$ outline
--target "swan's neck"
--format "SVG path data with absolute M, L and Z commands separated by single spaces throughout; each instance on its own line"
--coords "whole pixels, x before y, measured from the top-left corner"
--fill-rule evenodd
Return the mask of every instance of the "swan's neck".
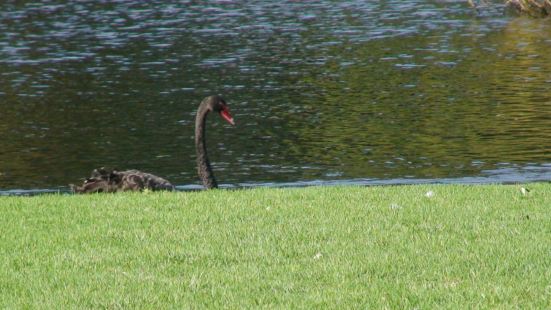
M 207 153 L 206 142 L 206 119 L 209 112 L 208 108 L 203 104 L 199 107 L 196 118 L 195 131 L 195 139 L 197 159 L 197 163 L 198 173 L 201 180 L 204 186 L 209 189 L 218 187 L 213 173 Z

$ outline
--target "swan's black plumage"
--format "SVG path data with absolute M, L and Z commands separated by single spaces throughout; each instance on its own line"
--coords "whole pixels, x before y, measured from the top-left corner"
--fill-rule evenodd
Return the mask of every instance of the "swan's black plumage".
M 120 191 L 163 190 L 174 190 L 174 186 L 170 182 L 163 178 L 147 173 L 136 170 L 129 170 L 121 171 L 114 169 L 99 168 L 94 170 L 89 178 L 86 178 L 82 186 L 69 185 L 74 193 L 115 192 Z M 196 150 L 198 175 L 206 189 L 217 188 L 217 183 L 213 173 L 207 153 L 206 144 L 206 130 L 205 128 L 207 115 L 211 112 L 217 112 L 223 118 L 231 124 L 234 125 L 233 119 L 229 111 L 227 104 L 221 96 L 211 96 L 204 99 L 199 106 L 196 117 L 195 130 L 195 142 Z

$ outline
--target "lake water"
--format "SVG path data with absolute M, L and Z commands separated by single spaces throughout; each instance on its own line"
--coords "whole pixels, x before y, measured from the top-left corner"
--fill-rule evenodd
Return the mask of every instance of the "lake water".
M 234 128 L 213 115 L 208 120 L 208 148 L 218 181 L 226 186 L 341 184 L 391 184 L 433 182 L 521 182 L 551 179 L 551 22 L 544 20 L 506 16 L 498 4 L 475 11 L 463 1 L 396 0 L 392 1 L 219 1 L 205 3 L 193 1 L 61 1 L 48 5 L 30 1 L 9 1 L 0 3 L 0 189 L 7 193 L 36 189 L 67 190 L 67 183 L 78 183 L 96 167 L 134 168 L 161 175 L 184 189 L 198 187 L 193 139 L 195 110 L 204 96 L 221 93 L 228 102 L 237 124 Z

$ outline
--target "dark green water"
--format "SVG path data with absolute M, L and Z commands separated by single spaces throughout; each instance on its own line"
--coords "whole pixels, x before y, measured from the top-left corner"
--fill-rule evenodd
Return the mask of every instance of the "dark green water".
M 229 103 L 238 126 L 232 128 L 213 116 L 208 120 L 209 151 L 219 182 L 228 185 L 365 184 L 435 182 L 519 182 L 551 179 L 551 23 L 547 20 L 534 20 L 503 15 L 499 5 L 476 12 L 461 1 L 321 1 L 313 3 L 290 1 L 212 1 L 207 5 L 191 1 L 97 1 L 86 3 L 68 1 L 54 5 L 14 1 L 0 3 L 0 189 L 62 189 L 88 175 L 93 168 L 103 166 L 140 169 L 163 176 L 184 189 L 199 183 L 196 177 L 193 132 L 195 109 L 203 97 L 221 93 Z

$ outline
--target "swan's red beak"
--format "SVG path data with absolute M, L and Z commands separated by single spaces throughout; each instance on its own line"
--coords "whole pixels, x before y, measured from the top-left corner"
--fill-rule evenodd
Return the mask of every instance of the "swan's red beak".
M 228 108 L 226 107 L 224 107 L 220 112 L 221 117 L 225 119 L 226 121 L 232 125 L 235 125 L 233 118 L 230 113 Z

